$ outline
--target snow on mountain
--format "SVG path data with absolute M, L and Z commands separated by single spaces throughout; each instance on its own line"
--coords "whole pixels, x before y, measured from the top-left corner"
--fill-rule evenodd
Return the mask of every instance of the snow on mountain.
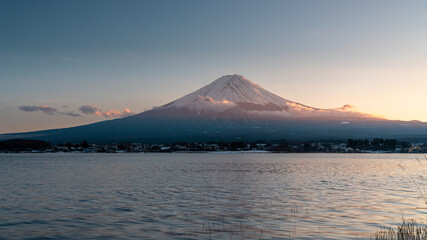
M 341 108 L 329 109 L 322 109 L 311 107 L 295 102 L 283 98 L 266 90 L 257 84 L 240 75 L 235 74 L 221 77 L 213 82 L 200 89 L 174 101 L 154 109 L 157 111 L 162 111 L 183 109 L 198 113 L 196 114 L 211 112 L 217 113 L 228 112 L 231 110 L 237 110 L 256 115 L 265 114 L 277 117 L 294 117 L 298 118 L 307 117 L 372 117 L 371 115 L 357 112 L 353 106 L 349 105 L 345 105 Z
M 243 108 L 250 103 L 264 108 L 258 108 L 264 110 L 268 109 L 268 106 L 274 106 L 279 111 L 286 110 L 289 104 L 296 104 L 270 92 L 253 82 L 240 75 L 235 74 L 221 77 L 210 84 L 194 92 L 161 107 L 163 109 L 174 108 L 184 108 L 201 111 L 206 110 L 217 111 L 221 112 L 239 106 Z
M 282 98 L 267 91 L 257 84 L 239 75 L 227 75 L 220 78 L 208 85 L 175 101 L 171 106 L 184 107 L 182 106 L 188 107 L 189 106 L 197 108 L 203 107 L 204 104 L 234 105 L 239 102 L 244 103 L 268 104 L 271 103 L 281 106 L 286 106 L 287 100 Z

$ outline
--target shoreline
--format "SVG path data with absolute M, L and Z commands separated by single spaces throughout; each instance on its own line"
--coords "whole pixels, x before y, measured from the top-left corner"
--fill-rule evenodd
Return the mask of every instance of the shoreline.
M 176 151 L 166 152 L 168 151 L 161 152 L 157 151 L 141 152 L 83 152 L 79 151 L 65 152 L 46 152 L 40 151 L 34 152 L 30 151 L 26 151 L 12 152 L 14 151 L 6 152 L 0 152 L 0 154 L 146 154 L 150 153 L 169 154 L 189 154 L 187 153 L 194 154 L 423 154 L 422 152 L 418 153 L 398 152 L 376 151 L 369 152 L 365 151 L 357 152 L 281 152 L 267 151 L 258 150 L 254 151 Z

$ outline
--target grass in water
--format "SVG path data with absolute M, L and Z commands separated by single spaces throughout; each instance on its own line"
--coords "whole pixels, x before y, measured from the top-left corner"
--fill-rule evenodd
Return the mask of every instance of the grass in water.
M 371 240 L 427 240 L 427 227 L 425 224 L 416 222 L 415 220 L 404 220 L 401 224 L 396 227 L 388 227 L 383 229 L 376 232 L 373 237 L 369 238 Z

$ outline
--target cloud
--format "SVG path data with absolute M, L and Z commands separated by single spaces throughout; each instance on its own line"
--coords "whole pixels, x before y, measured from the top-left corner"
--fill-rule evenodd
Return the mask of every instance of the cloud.
M 59 114 L 65 115 L 73 117 L 82 117 L 82 115 L 78 113 L 72 112 L 60 112 Z
M 84 114 L 89 115 L 93 115 L 93 114 L 97 115 L 96 113 L 101 111 L 101 108 L 95 105 L 89 104 L 87 104 L 82 106 L 78 109 Z
M 105 118 L 112 117 L 110 118 L 119 117 L 124 117 L 128 116 L 133 115 L 132 111 L 129 109 L 127 108 L 122 111 L 116 110 L 115 109 L 103 112 L 102 111 L 102 116 L 107 117 Z
M 311 118 L 340 119 L 363 118 L 377 118 L 384 119 L 384 117 L 368 113 L 361 112 L 356 109 L 358 108 L 352 105 L 348 104 L 341 107 L 335 108 L 326 109 L 316 108 L 310 107 L 293 102 L 288 102 L 286 106 L 289 108 L 285 111 L 281 111 L 271 112 L 269 114 L 275 117 L 300 118 Z M 264 114 L 266 113 L 260 110 L 259 114 Z M 347 124 L 345 119 L 341 124 Z
M 53 115 L 58 112 L 56 108 L 50 107 L 46 105 L 34 106 L 22 105 L 24 106 L 19 106 L 19 109 L 26 112 L 31 112 L 40 111 L 44 113 L 49 115 Z
M 92 115 L 101 116 L 107 118 L 113 118 L 124 117 L 129 116 L 134 114 L 130 109 L 126 108 L 122 111 L 114 109 L 106 111 L 103 110 L 98 106 L 90 104 L 82 105 L 78 110 L 85 115 Z M 77 112 L 71 111 L 64 112 L 58 111 L 55 107 L 51 107 L 47 105 L 31 106 L 33 105 L 23 105 L 18 107 L 21 111 L 28 112 L 41 112 L 48 115 L 63 115 L 73 117 L 83 117 L 83 115 Z M 68 105 L 63 105 L 62 108 L 68 108 Z
M 90 104 L 87 104 L 82 106 L 78 109 L 84 114 L 89 115 L 93 115 L 102 116 L 106 118 L 110 118 L 123 117 L 129 116 L 133 114 L 133 112 L 129 109 L 127 108 L 122 111 L 113 109 L 112 110 L 104 111 L 98 106 Z
M 334 110 L 341 111 L 348 111 L 346 112 L 355 111 L 353 112 L 357 111 L 357 107 L 353 105 L 347 104 L 339 108 L 337 108 Z
M 35 106 L 23 105 L 18 107 L 21 111 L 28 112 L 37 112 L 39 111 L 46 114 L 51 115 L 64 115 L 74 117 L 81 117 L 83 116 L 78 113 L 72 112 L 59 112 L 56 108 L 45 105 Z

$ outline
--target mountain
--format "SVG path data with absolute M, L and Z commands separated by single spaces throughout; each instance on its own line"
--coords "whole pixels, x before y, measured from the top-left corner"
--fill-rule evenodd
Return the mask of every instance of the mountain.
M 311 107 L 285 99 L 266 90 L 257 84 L 240 75 L 235 74 L 221 77 L 210 84 L 196 91 L 163 106 L 154 109 L 150 111 L 139 114 L 139 116 L 145 116 L 148 114 L 157 114 L 163 116 L 176 117 L 205 118 L 213 119 L 217 118 L 250 119 L 281 119 L 286 120 L 298 118 L 300 119 L 317 118 L 327 118 L 331 119 L 336 118 L 374 118 L 373 116 L 353 111 L 353 107 L 348 105 L 335 109 L 322 109 Z
M 84 139 L 91 143 L 134 142 L 151 143 L 196 142 L 241 140 L 247 141 L 284 139 L 291 140 L 343 140 L 349 138 L 369 138 L 380 137 L 410 140 L 426 139 L 427 133 L 427 123 L 415 121 L 392 121 L 356 111 L 349 105 L 333 109 L 321 109 L 308 106 L 285 99 L 266 90 L 257 84 L 240 75 L 235 74 L 221 77 L 210 84 L 181 98 L 164 105 L 129 117 L 69 128 L 48 130 L 24 133 L 0 135 L 0 139 L 22 138 L 46 140 L 53 143 L 66 142 L 80 142 Z

